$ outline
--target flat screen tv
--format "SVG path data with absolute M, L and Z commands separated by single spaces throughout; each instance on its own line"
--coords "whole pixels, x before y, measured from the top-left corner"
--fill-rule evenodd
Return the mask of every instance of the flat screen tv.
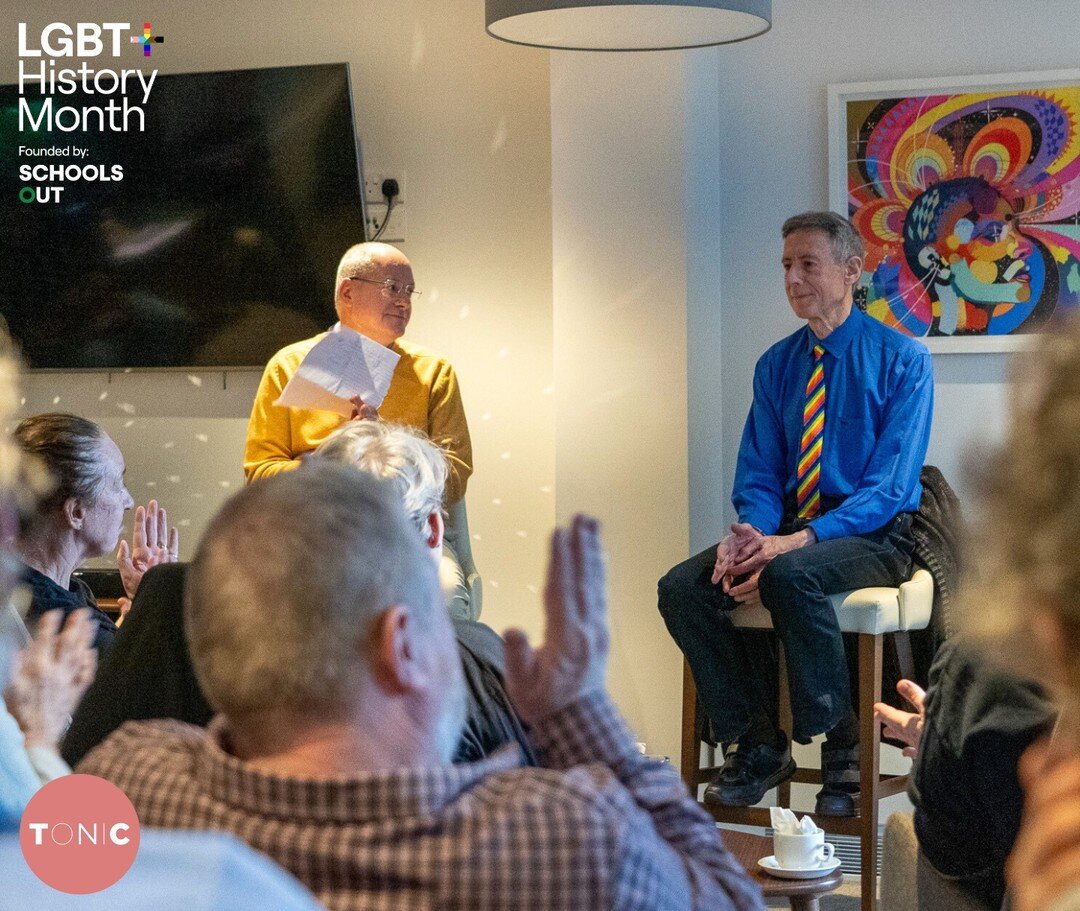
M 261 367 L 280 346 L 316 333 L 333 322 L 333 272 L 345 248 L 364 239 L 360 168 L 347 64 L 334 64 L 158 76 L 145 106 L 145 129 L 114 132 L 83 128 L 71 132 L 19 129 L 17 85 L 0 87 L 0 173 L 5 184 L 0 205 L 0 310 L 31 369 L 105 369 L 136 367 Z M 105 176 L 120 166 L 123 179 L 24 180 L 20 167 L 43 165 L 100 165 Z M 25 201 L 27 184 L 63 186 L 59 200 Z M 55 95 L 55 106 L 103 105 L 102 96 Z M 23 94 L 38 105 L 44 101 L 35 88 Z M 58 149 L 45 158 L 33 150 Z

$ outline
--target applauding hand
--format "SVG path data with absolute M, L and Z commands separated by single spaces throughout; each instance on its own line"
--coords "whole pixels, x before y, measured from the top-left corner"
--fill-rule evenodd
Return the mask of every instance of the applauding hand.
M 60 623 L 63 618 L 61 610 L 46 611 L 39 620 L 33 641 L 16 657 L 15 670 L 5 696 L 7 707 L 20 726 L 27 747 L 43 747 L 55 751 L 76 705 L 93 678 L 96 668 L 96 652 L 92 646 L 96 625 L 85 608 L 72 612 L 60 633 Z
M 156 500 L 151 500 L 147 507 L 140 506 L 136 508 L 132 541 L 130 547 L 126 540 L 121 541 L 116 556 L 116 561 L 128 600 L 134 597 L 142 578 L 148 569 L 161 563 L 177 562 L 179 558 L 179 535 L 176 527 L 168 528 L 166 510 L 158 504 Z
M 609 647 L 607 623 L 605 564 L 596 520 L 578 514 L 567 529 L 557 529 L 553 534 L 544 600 L 546 626 L 544 644 L 534 650 L 523 631 L 516 629 L 506 631 L 506 684 L 508 693 L 523 720 L 531 724 L 557 712 L 591 693 L 603 691 Z

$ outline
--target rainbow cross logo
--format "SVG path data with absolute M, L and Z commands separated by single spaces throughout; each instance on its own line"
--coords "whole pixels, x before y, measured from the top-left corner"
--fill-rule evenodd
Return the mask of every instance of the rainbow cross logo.
M 151 32 L 151 26 L 149 22 L 145 22 L 142 36 L 131 36 L 130 41 L 134 44 L 141 44 L 143 47 L 143 57 L 151 57 L 151 43 L 162 44 L 165 40 L 163 36 L 153 36 Z

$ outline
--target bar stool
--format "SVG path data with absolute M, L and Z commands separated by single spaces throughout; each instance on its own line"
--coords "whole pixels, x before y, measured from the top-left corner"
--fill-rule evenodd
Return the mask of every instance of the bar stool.
M 897 587 L 870 587 L 830 596 L 842 632 L 858 634 L 858 705 L 860 752 L 860 792 L 856 817 L 826 817 L 810 814 L 818 826 L 828 833 L 856 836 L 860 839 L 863 911 L 876 911 L 878 801 L 904 791 L 908 775 L 893 776 L 880 774 L 880 728 L 873 720 L 873 706 L 881 697 L 884 640 L 887 636 L 895 647 L 902 675 L 909 676 L 913 673 L 908 632 L 929 626 L 934 592 L 933 580 L 929 572 L 917 568 L 910 580 Z M 684 659 L 682 735 L 682 777 L 695 798 L 699 785 L 710 780 L 721 766 L 701 767 L 699 738 L 696 730 L 697 692 L 688 664 Z M 771 824 L 768 808 L 710 806 L 706 808 L 719 823 L 766 827 Z M 738 608 L 729 615 L 737 628 L 772 629 L 771 614 L 761 605 Z M 790 782 L 821 784 L 821 770 L 799 768 L 793 778 L 778 787 L 777 806 L 790 806 Z M 784 664 L 781 659 L 780 702 L 780 726 L 787 731 L 791 730 L 791 705 Z

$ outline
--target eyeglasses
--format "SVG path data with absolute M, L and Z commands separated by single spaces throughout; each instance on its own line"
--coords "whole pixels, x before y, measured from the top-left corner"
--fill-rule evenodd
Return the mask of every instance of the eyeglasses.
M 381 286 L 390 297 L 407 299 L 411 301 L 415 298 L 420 296 L 423 292 L 417 290 L 414 285 L 405 285 L 393 279 L 379 280 L 375 280 L 352 276 L 350 280 L 358 281 L 377 285 Z

